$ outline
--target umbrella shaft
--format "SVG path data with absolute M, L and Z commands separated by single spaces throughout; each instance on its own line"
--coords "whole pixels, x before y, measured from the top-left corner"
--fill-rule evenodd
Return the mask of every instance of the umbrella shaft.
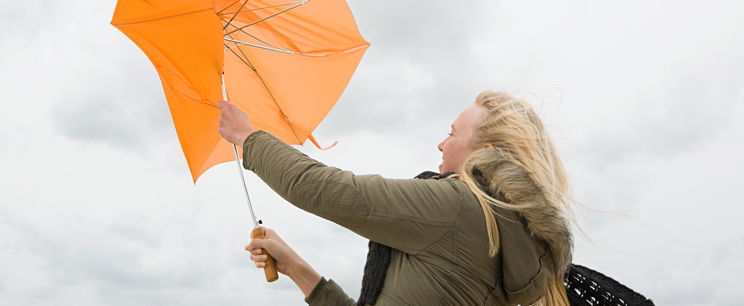
M 252 220 L 254 224 L 254 228 L 258 227 L 260 225 L 259 224 L 255 215 L 250 198 L 246 185 L 243 173 L 242 166 L 240 162 L 240 158 L 238 153 L 237 146 L 233 144 L 234 152 L 236 157 L 236 161 L 240 175 L 244 192 L 245 192 L 246 199 L 249 207 Z
M 253 209 L 249 194 L 247 189 L 244 177 L 243 170 L 242 166 L 240 162 L 240 158 L 237 147 L 234 143 L 233 146 L 236 162 L 239 172 L 243 188 L 249 208 L 252 220 L 255 228 L 257 228 L 260 224 L 257 219 Z M 225 87 L 224 72 L 222 78 L 222 95 L 224 100 L 227 100 L 226 88 Z

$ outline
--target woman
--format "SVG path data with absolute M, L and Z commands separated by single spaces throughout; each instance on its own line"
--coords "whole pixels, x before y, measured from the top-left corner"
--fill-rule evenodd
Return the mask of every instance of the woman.
M 375 175 L 358 175 L 327 166 L 308 157 L 267 133 L 254 130 L 245 114 L 228 102 L 218 103 L 222 113 L 219 131 L 228 142 L 244 146 L 244 168 L 254 172 L 279 194 L 295 206 L 345 227 L 372 241 L 369 246 L 390 247 L 390 257 L 381 274 L 376 274 L 369 283 L 366 270 L 361 304 L 390 305 L 568 305 L 562 278 L 571 260 L 572 238 L 565 213 L 570 213 L 567 178 L 560 160 L 539 118 L 526 102 L 504 93 L 486 91 L 480 94 L 473 105 L 464 110 L 453 123 L 451 133 L 438 147 L 442 154 L 441 175 L 428 179 L 388 179 Z M 267 258 L 260 250 L 265 249 L 276 261 L 279 272 L 289 276 L 303 292 L 310 305 L 356 305 L 337 284 L 320 276 L 272 231 L 268 230 L 267 239 L 251 241 L 246 247 L 257 267 L 262 268 Z M 371 290 L 371 300 L 367 285 L 382 282 L 381 291 Z

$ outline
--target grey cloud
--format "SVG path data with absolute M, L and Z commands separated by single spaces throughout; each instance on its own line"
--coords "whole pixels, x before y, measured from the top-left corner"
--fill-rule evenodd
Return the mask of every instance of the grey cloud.
M 68 84 L 53 105 L 53 117 L 55 125 L 63 135 L 84 141 L 108 143 L 127 150 L 144 151 L 149 143 L 169 139 L 174 130 L 168 107 L 158 78 L 143 54 L 132 54 L 125 56 L 105 52 L 102 47 L 83 56 L 76 57 L 80 62 L 83 78 L 64 81 Z
M 120 242 L 120 236 L 116 231 L 82 235 L 78 240 L 71 244 L 65 244 L 59 239 L 58 234 L 45 232 L 28 227 L 25 236 L 34 237 L 31 241 L 31 250 L 45 255 L 47 272 L 54 281 L 60 284 L 73 285 L 92 281 L 99 286 L 125 288 L 139 288 L 151 290 L 183 286 L 192 288 L 207 280 L 207 275 L 201 275 L 206 271 L 198 271 L 199 267 L 189 270 L 181 270 L 165 268 L 150 269 L 144 265 L 144 259 L 137 248 L 143 247 L 153 254 L 158 250 L 138 240 L 126 239 L 126 243 Z M 80 234 L 80 228 L 66 230 L 68 234 Z M 96 225 L 87 222 L 79 225 L 85 227 L 96 227 Z M 45 250 L 55 250 L 51 254 Z
M 469 54 L 468 42 L 473 31 L 478 31 L 486 5 L 484 1 L 455 3 L 437 2 L 365 2 L 359 1 L 351 3 L 362 33 L 372 43 L 347 91 L 322 126 L 322 132 L 345 134 L 372 127 L 395 133 L 426 121 L 443 121 L 445 129 L 460 110 L 473 101 L 478 92 L 493 85 L 471 80 L 480 63 Z
M 3 25 L 0 28 L 0 46 L 7 47 L 17 39 L 36 39 L 42 31 L 50 31 L 55 27 L 51 24 L 47 24 L 52 20 L 49 13 L 60 10 L 61 2 L 39 1 L 25 1 L 21 2 L 11 1 L 3 1 L 0 5 L 0 21 Z M 16 43 L 23 43 L 19 41 Z
M 54 123 L 62 135 L 88 142 L 101 142 L 108 143 L 123 149 L 136 151 L 145 150 L 147 145 L 155 141 L 165 140 L 170 133 L 167 129 L 173 127 L 167 107 L 164 102 L 157 98 L 160 94 L 147 91 L 148 85 L 137 88 L 129 88 L 112 84 L 103 84 L 99 82 L 102 87 L 93 88 L 82 93 L 71 93 L 66 98 L 55 105 L 53 115 Z M 163 106 L 146 102 L 157 102 Z
M 364 36 L 375 45 L 379 45 L 379 48 L 385 50 L 386 55 L 395 54 L 404 54 L 407 60 L 415 62 L 433 58 L 440 58 L 441 62 L 434 61 L 434 64 L 444 62 L 450 56 L 463 53 L 453 51 L 462 50 L 469 37 L 470 31 L 477 27 L 487 2 L 483 1 L 471 1 L 458 3 L 438 2 L 429 2 L 424 4 L 417 2 L 384 1 L 380 2 L 351 1 L 350 5 L 357 17 L 357 21 Z
M 728 286 L 721 286 L 721 282 L 728 284 L 740 283 L 742 270 L 739 258 L 743 251 L 744 237 L 739 236 L 715 241 L 705 248 L 697 249 L 686 249 L 687 254 L 680 254 L 681 259 L 670 259 L 666 261 L 654 260 L 649 264 L 644 265 L 649 271 L 650 276 L 660 281 L 652 297 L 660 305 L 738 305 L 744 297 L 739 290 L 733 290 Z M 654 268 L 654 263 L 665 269 Z M 693 241 L 698 244 L 702 241 Z
M 582 148 L 583 153 L 596 159 L 597 163 L 607 164 L 639 154 L 672 157 L 713 139 L 719 132 L 727 130 L 736 119 L 735 107 L 744 101 L 744 60 L 737 63 L 725 63 L 727 67 L 717 67 L 708 71 L 681 76 L 675 83 L 665 88 L 666 90 L 655 95 L 641 96 L 641 101 L 629 115 L 619 119 L 628 123 L 615 130 L 598 129 L 591 142 L 591 146 Z
M 220 282 L 230 267 L 223 264 L 216 264 L 212 254 L 200 252 L 198 247 L 182 252 L 175 262 L 168 264 L 156 264 L 163 256 L 172 257 L 174 252 L 163 248 L 151 238 L 141 236 L 161 233 L 152 227 L 163 220 L 151 220 L 135 216 L 139 221 L 125 218 L 109 226 L 107 231 L 98 221 L 82 217 L 66 219 L 65 230 L 55 227 L 41 227 L 32 223 L 37 221 L 19 217 L 10 219 L 7 215 L 3 223 L 9 225 L 22 236 L 24 245 L 15 246 L 18 250 L 35 257 L 43 264 L 42 274 L 36 276 L 49 281 L 40 283 L 31 290 L 19 290 L 9 291 L 10 297 L 17 298 L 21 304 L 38 303 L 45 304 L 52 300 L 57 304 L 79 304 L 72 301 L 66 301 L 67 292 L 76 288 L 84 288 L 86 297 L 113 305 L 205 305 L 220 301 L 220 297 L 212 294 L 203 294 L 212 284 Z

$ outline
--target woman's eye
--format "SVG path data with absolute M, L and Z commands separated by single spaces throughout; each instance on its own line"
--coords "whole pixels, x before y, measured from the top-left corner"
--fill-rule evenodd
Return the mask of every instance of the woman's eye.
M 449 136 L 453 136 L 452 132 L 449 132 L 448 134 Z

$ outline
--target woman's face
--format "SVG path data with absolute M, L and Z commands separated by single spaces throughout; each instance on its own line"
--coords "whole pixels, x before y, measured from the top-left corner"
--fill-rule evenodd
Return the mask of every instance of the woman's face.
M 473 138 L 475 132 L 481 119 L 486 113 L 486 108 L 478 104 L 474 104 L 462 111 L 451 126 L 451 130 L 448 137 L 443 140 L 437 147 L 442 153 L 442 162 L 439 167 L 440 174 L 452 171 L 458 171 L 464 162 L 471 154 L 486 145 L 477 145 Z

